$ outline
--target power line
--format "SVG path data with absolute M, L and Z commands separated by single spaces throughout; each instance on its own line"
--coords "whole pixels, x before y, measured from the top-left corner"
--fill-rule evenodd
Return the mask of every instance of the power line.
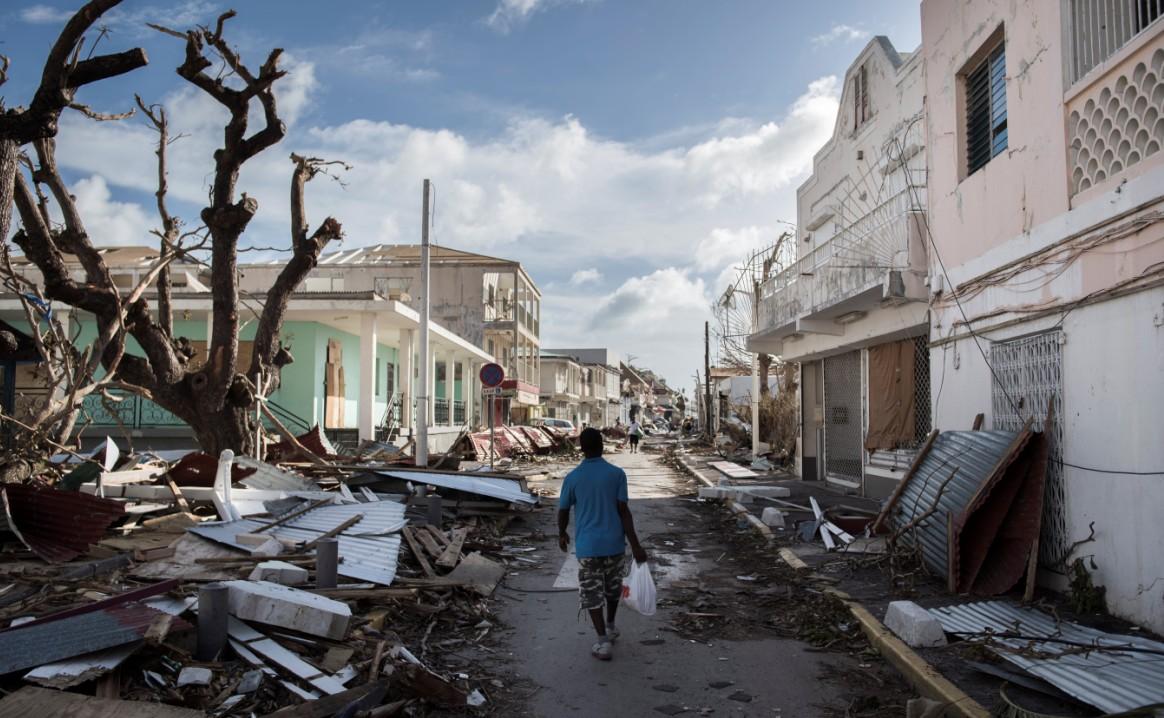
M 996 384 L 1007 400 L 1016 415 L 1022 415 L 1018 404 L 1009 393 L 981 344 L 980 338 L 974 328 L 950 279 L 948 272 L 930 229 L 927 213 L 921 211 L 922 224 L 925 234 L 937 260 L 947 286 L 951 287 L 951 294 L 970 334 Z M 1100 474 L 1119 475 L 1164 476 L 1164 471 L 1149 471 L 1143 472 L 1098 468 L 1079 465 L 1059 460 L 1055 461 L 1061 465 Z M 908 162 L 902 161 L 901 165 L 905 176 L 907 190 L 911 195 L 915 203 L 920 202 L 911 179 Z M 898 150 L 899 157 L 904 157 L 904 148 L 899 137 L 895 137 L 894 142 Z M 904 129 L 903 134 L 909 130 L 921 118 L 916 118 Z M 1061 326 L 1069 310 L 1064 315 L 1057 327 Z

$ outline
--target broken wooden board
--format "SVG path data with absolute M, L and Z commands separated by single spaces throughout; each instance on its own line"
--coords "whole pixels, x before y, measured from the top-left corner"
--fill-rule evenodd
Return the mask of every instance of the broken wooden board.
M 728 461 L 718 461 L 716 462 L 710 462 L 709 465 L 730 478 L 736 479 L 755 478 L 760 475 L 750 469 Z
M 414 557 L 426 575 L 435 578 L 436 574 L 426 557 L 410 527 L 404 527 L 401 531 Z
M 478 552 L 473 552 L 464 558 L 448 576 L 450 580 L 458 581 L 470 589 L 484 596 L 490 596 L 505 575 L 505 567 L 501 564 L 484 557 Z
M 341 640 L 346 636 L 351 617 L 351 610 L 347 604 L 302 590 L 269 582 L 235 580 L 224 582 L 229 590 L 229 610 L 232 615 L 241 618 L 334 640 Z
M 235 649 L 240 645 L 260 657 L 263 662 L 276 665 L 318 690 L 330 695 L 341 694 L 347 690 L 337 678 L 308 663 L 272 639 L 234 617 L 229 617 L 228 622 L 228 634 Z
M 62 691 L 26 686 L 0 701 L 0 715 L 4 718 L 204 718 L 203 711 L 180 708 L 154 702 L 120 700 L 100 698 Z
M 437 560 L 435 565 L 445 568 L 454 568 L 460 560 L 460 556 L 466 539 L 468 535 L 468 528 L 458 528 L 453 531 L 452 539 L 448 546 Z
M 436 541 L 429 531 L 423 529 L 418 531 L 414 531 L 414 535 L 433 560 L 439 558 L 443 553 L 443 549 Z

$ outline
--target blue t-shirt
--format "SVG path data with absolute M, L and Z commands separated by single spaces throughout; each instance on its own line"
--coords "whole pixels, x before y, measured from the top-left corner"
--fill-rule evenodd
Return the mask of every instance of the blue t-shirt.
M 559 510 L 567 510 L 575 506 L 575 552 L 577 557 L 583 558 L 618 555 L 625 552 L 624 532 L 618 512 L 618 501 L 628 502 L 627 479 L 624 470 L 599 457 L 586 459 L 565 477 L 559 501 Z

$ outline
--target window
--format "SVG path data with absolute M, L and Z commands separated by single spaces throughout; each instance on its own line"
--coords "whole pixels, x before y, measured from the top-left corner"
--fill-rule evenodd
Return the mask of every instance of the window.
M 870 118 L 867 79 L 867 72 L 866 67 L 862 64 L 854 78 L 854 90 L 853 94 L 854 102 L 854 131 L 859 128 Z
M 1007 115 L 1006 98 L 1005 43 L 1001 41 L 990 52 L 965 75 L 966 148 L 967 175 L 974 173 L 1007 148 Z

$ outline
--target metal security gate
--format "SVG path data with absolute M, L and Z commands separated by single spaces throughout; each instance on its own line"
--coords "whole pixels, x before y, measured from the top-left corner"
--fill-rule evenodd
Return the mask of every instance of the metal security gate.
M 993 343 L 990 356 L 994 374 L 992 393 L 993 428 L 1002 430 L 1019 431 L 1027 418 L 1033 418 L 1032 428 L 1043 431 L 1048 407 L 1053 401 L 1054 415 L 1052 425 L 1046 429 L 1050 447 L 1045 484 L 1044 505 L 1040 543 L 1040 564 L 1053 569 L 1065 560 L 1070 547 L 1065 515 L 1065 491 L 1061 461 L 1061 447 L 1063 414 L 1061 380 L 1061 331 L 1053 331 L 1009 341 Z
M 853 351 L 824 359 L 824 448 L 826 477 L 859 483 L 862 479 L 863 431 L 860 351 Z

